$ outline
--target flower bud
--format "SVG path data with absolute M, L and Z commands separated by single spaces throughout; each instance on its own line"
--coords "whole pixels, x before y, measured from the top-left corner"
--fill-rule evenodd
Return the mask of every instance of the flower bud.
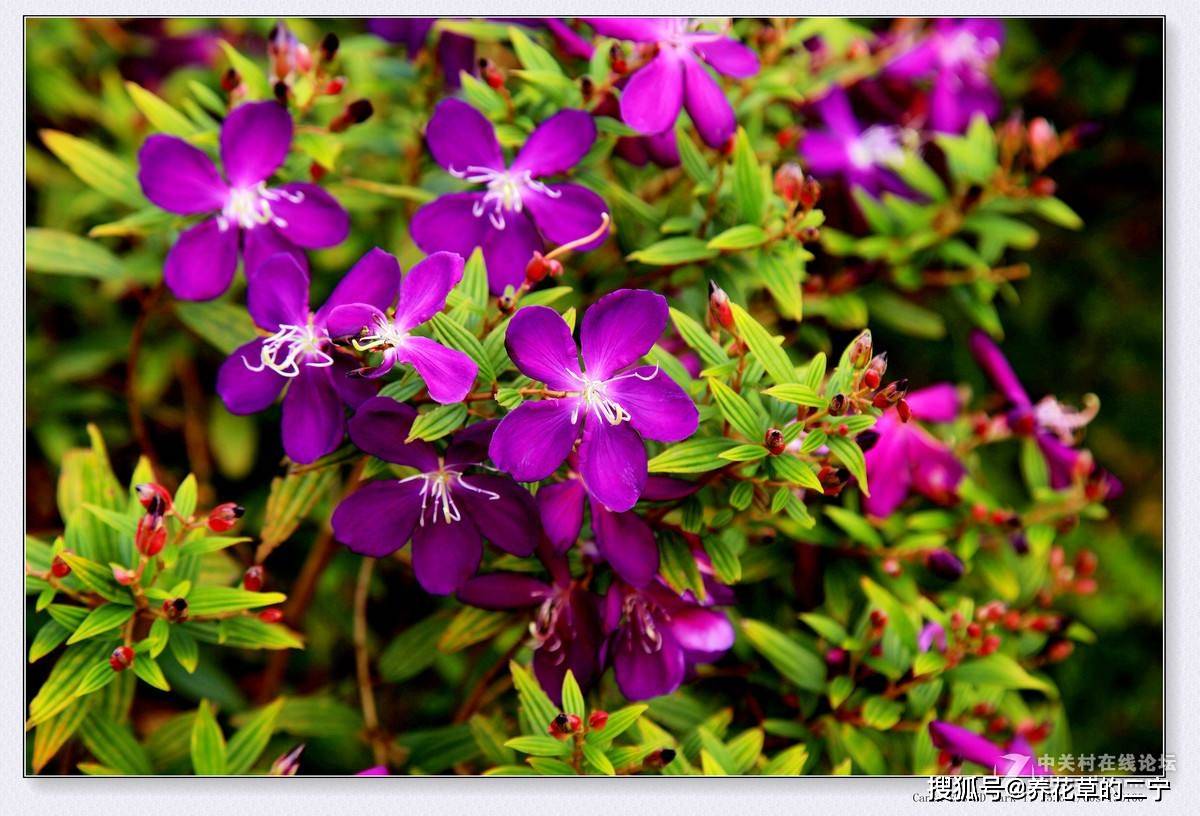
M 117 564 L 109 564 L 114 578 L 121 586 L 128 586 L 133 584 L 138 578 L 137 574 Z
M 928 554 L 926 558 L 926 566 L 934 575 L 947 581 L 956 581 L 963 575 L 964 566 L 961 560 L 948 550 L 938 549 Z
M 888 621 L 888 616 L 882 610 L 876 609 L 872 609 L 869 617 L 871 625 L 874 629 L 883 629 L 886 625 Z
M 1094 574 L 1098 564 L 1098 560 L 1095 554 L 1089 550 L 1081 550 L 1077 555 L 1075 561 L 1075 571 L 1077 576 L 1084 577 L 1089 577 Z
M 610 49 L 610 66 L 612 71 L 618 75 L 622 75 L 628 72 L 628 66 L 624 51 L 620 44 L 614 43 Z
M 712 324 L 727 329 L 732 329 L 734 324 L 732 311 L 727 294 L 715 282 L 710 280 L 709 319 Z
M 269 775 L 276 776 L 294 776 L 299 769 L 299 758 L 305 748 L 305 744 L 300 744 L 291 751 L 277 758 L 272 764 Z
M 862 375 L 860 382 L 865 387 L 872 390 L 877 389 L 881 381 L 880 374 L 875 370 L 868 368 Z
M 334 32 L 329 32 L 323 38 L 320 45 L 320 54 L 322 61 L 327 62 L 331 61 L 336 57 L 340 43 L 338 36 Z
M 232 66 L 222 74 L 220 82 L 221 88 L 226 92 L 231 93 L 237 89 L 242 83 L 240 75 Z
M 525 270 L 526 279 L 532 286 L 547 277 L 560 277 L 563 273 L 563 268 L 559 260 L 546 258 L 539 252 L 535 251 Z
M 884 388 L 875 394 L 872 403 L 876 408 L 883 409 L 894 406 L 906 395 L 908 383 L 907 379 L 904 379 L 891 382 Z
M 176 622 L 182 622 L 187 620 L 188 616 L 188 604 L 185 598 L 175 598 L 165 600 L 162 607 L 164 614 L 169 621 Z
M 858 434 L 856 441 L 860 449 L 865 453 L 872 449 L 878 441 L 880 437 L 879 432 L 872 430 L 867 430 Z
M 822 189 L 820 183 L 811 175 L 806 177 L 802 187 L 799 201 L 803 210 L 811 210 L 818 202 L 820 198 Z
M 220 533 L 230 530 L 244 514 L 244 507 L 232 502 L 228 502 L 219 505 L 210 512 L 207 523 L 210 530 Z
M 1053 642 L 1046 648 L 1045 653 L 1047 660 L 1052 663 L 1064 661 L 1074 652 L 1074 644 L 1068 640 L 1058 640 Z
M 172 508 L 171 494 L 163 487 L 155 483 L 141 483 L 134 486 L 134 491 L 138 501 L 148 512 L 164 515 Z
M 897 414 L 901 422 L 905 423 L 909 422 L 912 416 L 911 408 L 905 399 L 901 398 L 896 404 Z
M 594 710 L 589 714 L 588 721 L 589 729 L 596 731 L 603 730 L 606 725 L 609 718 L 608 712 L 601 710 Z
M 887 558 L 882 562 L 881 567 L 887 576 L 894 578 L 898 578 L 902 573 L 902 567 L 898 559 L 894 558 Z
M 50 569 L 51 574 L 57 578 L 63 578 L 71 573 L 71 568 L 69 564 L 59 556 L 57 554 L 53 559 Z
M 765 435 L 764 444 L 770 454 L 776 456 L 782 454 L 786 448 L 787 443 L 783 433 L 778 428 L 769 428 Z
M 347 83 L 346 77 L 342 76 L 338 76 L 329 80 L 323 88 L 323 94 L 332 96 L 339 94 L 344 90 Z
M 350 103 L 329 125 L 329 130 L 335 133 L 342 132 L 355 124 L 360 124 L 368 120 L 373 114 L 373 105 L 368 99 L 359 99 Z
M 252 592 L 257 592 L 261 590 L 264 583 L 265 573 L 264 568 L 260 565 L 253 565 L 246 570 L 243 576 L 243 588 Z
M 505 292 L 498 296 L 497 301 L 497 305 L 500 312 L 505 315 L 510 315 L 515 311 L 517 299 L 511 287 L 507 287 Z
M 985 637 L 982 642 L 979 651 L 979 655 L 984 656 L 990 655 L 998 650 L 1001 644 L 1001 638 L 993 634 Z
M 165 544 L 167 531 L 163 516 L 155 513 L 148 513 L 138 521 L 135 538 L 135 545 L 139 553 L 148 557 L 156 556 L 163 548 Z
M 802 228 L 797 236 L 802 243 L 814 243 L 819 240 L 821 234 L 819 229 L 815 227 L 809 226 L 809 227 Z
M 1017 531 L 1010 536 L 1010 544 L 1013 550 L 1017 555 L 1022 556 L 1027 555 L 1030 549 L 1028 539 L 1023 531 Z
M 830 400 L 827 410 L 828 414 L 836 417 L 844 414 L 847 406 L 847 399 L 845 395 L 841 393 L 836 393 Z
M 834 647 L 827 650 L 824 656 L 825 662 L 829 668 L 836 671 L 844 668 L 848 660 L 848 654 L 845 649 L 838 647 Z
M 855 338 L 850 347 L 848 357 L 851 364 L 855 369 L 865 368 L 871 362 L 872 356 L 872 335 L 869 329 L 865 329 Z
M 133 649 L 126 645 L 122 645 L 113 650 L 109 659 L 109 663 L 113 670 L 117 672 L 123 671 L 131 666 L 134 662 L 135 658 L 135 654 Z
M 479 68 L 480 74 L 491 89 L 498 90 L 503 86 L 505 81 L 504 76 L 500 69 L 489 59 L 484 58 L 479 60 Z
M 1030 185 L 1030 191 L 1034 196 L 1041 197 L 1048 197 L 1053 196 L 1056 191 L 1056 184 L 1053 179 L 1043 176 L 1038 176 Z
M 276 607 L 271 608 L 265 609 L 258 613 L 258 618 L 264 622 L 272 624 L 282 622 L 284 615 L 282 610 Z
M 779 167 L 774 176 L 774 188 L 776 193 L 787 202 L 794 203 L 799 202 L 803 191 L 805 179 L 804 172 L 796 162 L 787 162 Z

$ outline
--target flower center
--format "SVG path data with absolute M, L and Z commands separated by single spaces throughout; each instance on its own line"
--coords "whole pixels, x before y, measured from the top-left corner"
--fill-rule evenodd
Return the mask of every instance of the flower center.
M 580 390 L 568 393 L 576 394 L 580 398 L 573 410 L 571 420 L 574 425 L 578 420 L 581 408 L 594 413 L 610 424 L 615 425 L 631 419 L 630 413 L 618 402 L 608 394 L 607 387 L 611 383 L 632 377 L 648 382 L 656 377 L 659 370 L 657 365 L 652 373 L 644 375 L 635 370 L 607 380 L 599 380 L 568 369 L 567 374 L 581 384 Z
M 264 181 L 253 187 L 235 188 L 231 190 L 221 215 L 217 218 L 219 229 L 223 232 L 233 225 L 246 229 L 251 229 L 257 226 L 272 224 L 280 229 L 289 226 L 286 220 L 272 212 L 271 203 L 282 200 L 297 205 L 305 200 L 304 193 L 267 188 Z
M 395 347 L 399 345 L 409 336 L 407 332 L 399 330 L 395 324 L 383 315 L 375 317 L 374 333 L 368 333 L 372 327 L 364 327 L 362 334 L 352 340 L 353 347 L 359 351 L 366 351 L 383 347 Z
M 445 523 L 450 524 L 461 520 L 461 514 L 454 499 L 452 491 L 455 485 L 472 492 L 484 495 L 494 501 L 500 498 L 498 493 L 471 485 L 464 480 L 462 474 L 454 470 L 448 470 L 443 466 L 436 471 L 416 474 L 399 481 L 402 483 L 419 480 L 423 482 L 420 490 L 421 504 L 419 520 L 420 526 L 425 526 L 427 514 L 431 524 L 436 523 L 439 515 Z
M 566 605 L 565 593 L 555 593 L 543 601 L 529 626 L 529 631 L 535 642 L 537 649 L 544 649 L 553 659 L 553 665 L 560 665 L 567 658 L 563 640 L 558 630 L 561 617 Z
M 622 609 L 623 617 L 629 633 L 625 648 L 632 651 L 636 644 L 646 654 L 654 654 L 662 648 L 662 636 L 655 619 L 655 611 L 665 618 L 665 613 L 639 595 L 631 594 L 625 598 Z
M 995 39 L 990 37 L 981 39 L 969 30 L 961 30 L 951 36 L 942 39 L 939 56 L 943 65 L 950 69 L 966 68 L 981 72 L 985 70 L 988 62 L 995 57 L 999 50 L 999 46 Z
M 899 135 L 896 128 L 882 125 L 874 125 L 865 130 L 848 145 L 848 152 L 851 163 L 857 168 L 863 170 L 885 163 L 900 152 Z
M 328 367 L 333 365 L 334 359 L 322 349 L 330 341 L 327 331 L 314 329 L 311 314 L 306 325 L 281 324 L 276 332 L 263 341 L 260 358 L 257 364 L 253 364 L 243 356 L 243 363 L 251 371 L 260 372 L 267 368 L 284 377 L 293 378 L 299 375 L 301 363 L 314 367 Z
M 486 184 L 486 193 L 474 204 L 472 212 L 478 218 L 486 215 L 496 229 L 503 230 L 506 226 L 506 213 L 523 211 L 523 194 L 530 190 L 557 199 L 562 195 L 534 178 L 529 170 L 513 172 L 472 165 L 463 170 L 449 169 L 452 175 L 470 182 Z
M 1082 409 L 1075 409 L 1064 405 L 1051 396 L 1044 397 L 1033 407 L 1033 415 L 1038 426 L 1054 433 L 1064 444 L 1073 445 L 1075 432 L 1087 426 L 1097 415 L 1100 407 L 1098 398 L 1093 394 L 1086 394 L 1083 399 Z

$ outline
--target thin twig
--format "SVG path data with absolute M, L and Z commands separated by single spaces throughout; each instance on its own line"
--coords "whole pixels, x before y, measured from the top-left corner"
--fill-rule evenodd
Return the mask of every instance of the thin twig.
M 370 672 L 370 658 L 367 648 L 367 632 L 366 607 L 370 582 L 375 562 L 375 558 L 363 557 L 360 568 L 354 598 L 353 615 L 353 636 L 356 667 L 364 725 L 372 748 L 375 763 L 379 765 L 386 764 L 387 758 L 387 747 L 382 738 Z
M 157 482 L 163 483 L 163 476 L 157 454 L 150 439 L 142 411 L 138 391 L 138 363 L 146 326 L 163 288 L 159 286 L 152 290 L 140 303 L 141 310 L 131 330 L 129 351 L 127 357 L 126 399 L 131 429 L 140 450 L 147 457 Z

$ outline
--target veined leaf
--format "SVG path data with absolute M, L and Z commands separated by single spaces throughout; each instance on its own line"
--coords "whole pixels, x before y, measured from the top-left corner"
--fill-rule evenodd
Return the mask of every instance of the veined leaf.
M 650 473 L 668 472 L 675 473 L 701 473 L 717 469 L 726 465 L 727 461 L 720 458 L 720 453 L 737 445 L 734 441 L 724 437 L 711 437 L 709 438 L 694 438 L 672 446 L 648 461 L 648 469 Z
M 736 328 L 740 337 L 745 341 L 751 352 L 777 385 L 796 381 L 795 371 L 786 353 L 769 333 L 738 304 L 731 304 Z
M 73 633 L 66 643 L 70 645 L 122 626 L 131 618 L 134 612 L 134 607 L 114 604 L 106 604 L 92 610 Z
M 212 586 L 201 585 L 192 589 L 188 598 L 190 615 L 194 618 L 217 615 L 282 603 L 286 598 L 285 594 L 274 592 L 254 592 L 234 587 Z
M 825 443 L 834 455 L 850 472 L 857 479 L 860 489 L 865 496 L 870 496 L 864 455 L 860 447 L 851 439 L 839 436 L 828 436 Z
M 698 322 L 686 314 L 671 307 L 670 314 L 673 323 L 686 344 L 695 351 L 708 366 L 718 366 L 728 362 L 729 358 L 725 351 Z
M 39 135 L 47 148 L 65 164 L 87 185 L 109 198 L 138 209 L 146 207 L 148 203 L 142 194 L 133 169 L 125 162 L 98 146 L 63 132 L 52 130 L 42 130 Z
M 224 775 L 227 771 L 227 749 L 223 734 L 215 719 L 207 700 L 201 700 L 192 729 L 190 746 L 191 756 L 194 773 L 198 775 Z
M 467 409 L 465 404 L 460 403 L 441 405 L 417 416 L 412 425 L 405 442 L 411 442 L 415 440 L 432 441 L 443 437 L 463 426 L 467 417 Z
M 186 137 L 196 132 L 197 128 L 189 119 L 155 94 L 132 81 L 126 81 L 125 86 L 135 106 L 158 131 L 177 136 Z
M 248 773 L 267 746 L 275 727 L 276 720 L 285 702 L 285 698 L 279 698 L 268 705 L 252 713 L 249 718 L 233 735 L 227 744 L 226 757 L 226 773 L 235 775 Z
M 689 236 L 667 238 L 629 254 L 626 259 L 647 265 L 656 266 L 677 266 L 714 259 L 719 254 L 718 250 L 710 248 L 704 240 Z
M 742 631 L 753 647 L 761 654 L 786 678 L 802 689 L 814 692 L 823 691 L 825 681 L 825 666 L 824 661 L 793 638 L 760 621 L 745 619 L 742 623 Z
M 709 389 L 722 414 L 731 425 L 749 441 L 757 442 L 764 437 L 765 425 L 755 411 L 743 397 L 718 379 L 708 378 Z
M 26 265 L 28 270 L 41 273 L 88 277 L 100 280 L 118 280 L 125 277 L 125 271 L 120 260 L 101 244 L 71 233 L 43 228 L 28 227 L 25 234 Z

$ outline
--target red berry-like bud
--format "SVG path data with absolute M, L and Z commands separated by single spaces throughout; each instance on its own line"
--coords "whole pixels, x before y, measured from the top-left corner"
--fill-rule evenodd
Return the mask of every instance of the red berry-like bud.
M 998 649 L 1001 644 L 1001 640 L 999 636 L 993 634 L 984 638 L 979 651 L 980 656 L 985 656 L 994 653 Z
M 134 486 L 135 494 L 140 504 L 149 512 L 164 515 L 171 509 L 172 503 L 171 495 L 163 486 L 153 483 L 141 483 Z
M 1089 550 L 1081 550 L 1077 555 L 1075 561 L 1075 570 L 1077 575 L 1081 577 L 1088 577 L 1094 574 L 1098 564 L 1098 560 L 1095 554 Z
M 135 654 L 133 649 L 126 645 L 122 645 L 115 648 L 109 659 L 109 663 L 113 670 L 118 672 L 123 671 L 131 666 L 135 659 Z
M 497 90 L 504 85 L 504 76 L 500 69 L 490 60 L 486 59 L 480 59 L 480 74 L 488 85 L 493 89 Z
M 779 196 L 789 203 L 795 203 L 800 200 L 803 190 L 805 179 L 803 171 L 797 163 L 789 162 L 780 166 L 774 176 L 774 189 Z
M 264 622 L 269 623 L 278 623 L 283 620 L 284 614 L 282 610 L 276 607 L 273 607 L 260 611 L 257 617 Z
M 992 719 L 988 724 L 988 731 L 992 733 L 1000 733 L 1005 731 L 1009 728 L 1009 723 L 1006 717 L 999 716 Z
M 765 433 L 764 444 L 770 454 L 776 456 L 782 454 L 786 448 L 787 443 L 783 433 L 778 428 L 771 428 Z
M 709 316 L 712 323 L 726 329 L 731 329 L 734 324 L 731 306 L 727 294 L 714 282 L 710 280 Z
M 736 135 L 732 135 L 721 145 L 720 150 L 721 154 L 725 156 L 731 156 L 733 152 L 736 142 Z
M 139 520 L 136 531 L 135 540 L 135 545 L 139 553 L 148 557 L 156 556 L 164 548 L 167 530 L 163 516 L 158 514 L 148 513 Z
M 1021 628 L 1022 620 L 1021 614 L 1015 610 L 1011 610 L 1003 617 L 1003 626 L 1010 631 L 1016 631 Z
M 881 380 L 880 374 L 876 371 L 872 369 L 869 369 L 864 372 L 861 379 L 862 385 L 869 389 L 873 389 L 878 388 Z
M 874 609 L 870 611 L 870 622 L 873 628 L 880 629 L 884 628 L 888 621 L 888 616 L 882 610 Z
M 800 203 L 803 209 L 810 210 L 816 205 L 820 198 L 822 189 L 820 184 L 813 176 L 807 176 L 803 185 L 800 196 Z
M 264 583 L 265 573 L 264 568 L 260 565 L 253 565 L 246 570 L 243 576 L 243 588 L 249 591 L 256 592 L 261 590 Z
M 1044 176 L 1041 176 L 1033 180 L 1030 186 L 1030 192 L 1037 197 L 1048 197 L 1053 196 L 1056 191 L 1056 184 L 1054 180 Z
M 71 568 L 69 564 L 59 556 L 56 555 L 52 562 L 50 570 L 52 575 L 57 578 L 63 578 L 70 574 Z
M 219 505 L 210 512 L 207 523 L 210 530 L 217 532 L 224 532 L 230 530 L 244 514 L 244 507 L 232 502 L 228 502 Z
M 912 416 L 911 408 L 906 400 L 902 398 L 896 404 L 897 414 L 901 422 L 905 423 L 909 422 Z
M 241 79 L 240 75 L 234 68 L 230 67 L 221 76 L 220 84 L 223 90 L 227 92 L 232 92 L 238 88 L 241 84 Z
M 347 82 L 346 78 L 341 75 L 330 80 L 324 87 L 324 94 L 329 95 L 337 95 L 343 91 Z
M 966 631 L 969 638 L 976 638 L 980 636 L 982 630 L 980 624 L 973 622 L 967 625 Z
M 115 564 L 110 565 L 114 579 L 121 585 L 126 586 L 132 585 L 137 580 L 138 576 L 134 573 L 119 565 Z
M 589 729 L 597 731 L 603 730 L 606 725 L 609 718 L 608 712 L 601 710 L 595 710 L 590 713 L 588 719 Z
M 527 265 L 525 270 L 526 280 L 531 284 L 535 284 L 548 277 L 561 277 L 563 270 L 561 263 L 555 259 L 547 259 L 539 252 L 534 252 L 533 256 Z
M 1049 645 L 1046 650 L 1046 658 L 1051 662 L 1061 662 L 1067 659 L 1074 651 L 1074 644 L 1068 640 L 1058 640 Z
M 994 711 L 994 707 L 989 703 L 985 702 L 981 702 L 974 705 L 972 709 L 973 714 L 978 717 L 989 717 Z
M 888 558 L 883 561 L 882 566 L 883 572 L 893 578 L 899 577 L 902 573 L 902 568 L 899 560 L 892 558 Z

